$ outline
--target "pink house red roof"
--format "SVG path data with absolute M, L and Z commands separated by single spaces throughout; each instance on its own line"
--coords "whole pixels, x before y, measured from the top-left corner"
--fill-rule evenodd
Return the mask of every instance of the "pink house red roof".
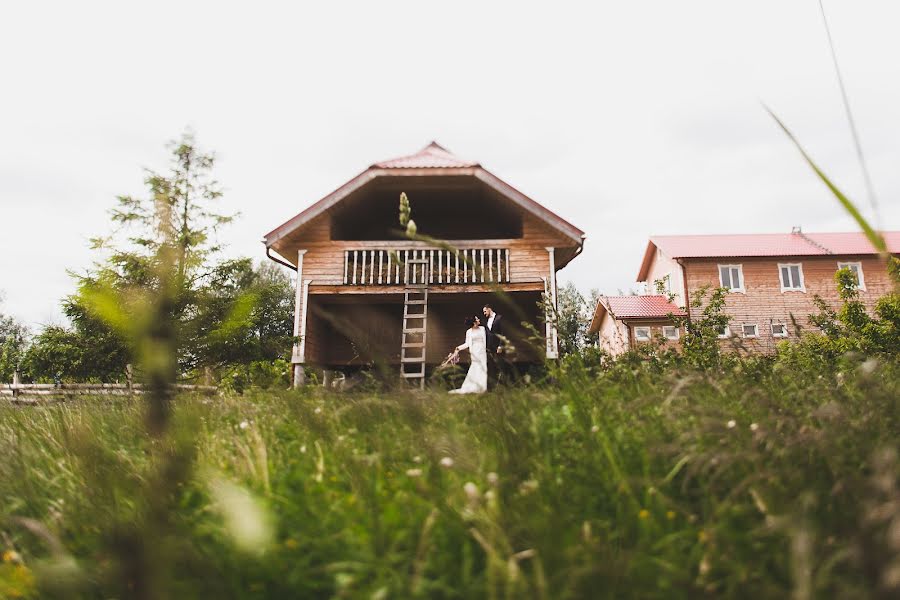
M 265 245 L 270 248 L 280 240 L 323 213 L 377 177 L 399 175 L 432 176 L 461 175 L 474 177 L 495 190 L 527 212 L 540 219 L 574 242 L 574 246 L 581 247 L 585 236 L 584 232 L 485 169 L 476 162 L 460 158 L 435 142 L 431 142 L 416 153 L 375 163 L 355 177 L 264 236 Z
M 600 298 L 593 317 L 589 331 L 593 333 L 598 332 L 604 317 L 608 314 L 618 320 L 665 319 L 670 314 L 677 316 L 686 316 L 685 311 L 669 301 L 666 296 L 658 295 L 632 295 L 628 296 L 604 296 Z
M 652 260 L 657 249 L 670 258 L 761 257 L 778 257 L 836 255 L 855 255 L 878 254 L 862 232 L 826 233 L 795 233 L 756 234 L 652 236 L 649 240 L 638 276 L 638 281 L 646 281 Z M 900 253 L 900 232 L 882 232 L 890 253 Z

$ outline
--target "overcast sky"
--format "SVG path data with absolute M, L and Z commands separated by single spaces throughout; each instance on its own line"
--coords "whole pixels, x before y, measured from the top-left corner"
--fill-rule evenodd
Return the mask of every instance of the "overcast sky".
M 588 233 L 584 253 L 560 273 L 560 281 L 609 293 L 631 289 L 649 234 L 789 231 L 796 224 L 809 231 L 852 230 L 853 226 L 763 110 L 764 101 L 785 120 L 830 175 L 871 214 L 835 78 L 817 0 L 636 2 L 398 2 L 236 3 L 149 2 L 5 2 L 0 9 L 0 263 L 1 312 L 17 316 L 33 327 L 63 321 L 58 301 L 74 288 L 66 270 L 83 270 L 92 264 L 87 238 L 109 231 L 107 213 L 117 194 L 142 192 L 142 167 L 165 167 L 165 143 L 189 127 L 219 158 L 216 174 L 227 189 L 223 208 L 243 215 L 225 234 L 231 253 L 263 258 L 261 236 L 376 161 L 416 151 L 433 139 L 460 156 L 473 159 Z M 826 0 L 825 5 L 880 205 L 882 228 L 899 229 L 900 139 L 900 3 Z

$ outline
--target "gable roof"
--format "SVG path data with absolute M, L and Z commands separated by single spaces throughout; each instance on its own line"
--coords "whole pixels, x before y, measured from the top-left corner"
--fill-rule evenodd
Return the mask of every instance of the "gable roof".
M 602 296 L 599 300 L 588 333 L 596 333 L 599 329 L 603 319 L 608 313 L 617 320 L 636 319 L 660 319 L 667 318 L 669 314 L 680 316 L 686 316 L 685 311 L 669 301 L 667 297 L 662 295 L 631 295 L 627 296 Z
M 670 258 L 711 258 L 819 256 L 826 255 L 873 255 L 878 253 L 862 232 L 810 233 L 793 232 L 791 233 L 757 234 L 652 236 L 649 240 L 639 272 L 637 281 L 646 281 L 654 254 L 657 249 Z M 882 232 L 890 253 L 900 253 L 900 232 Z
M 476 162 L 461 159 L 447 150 L 436 142 L 432 142 L 419 151 L 411 155 L 396 158 L 376 163 L 371 167 L 385 169 L 424 168 L 464 168 L 481 166 Z
M 435 142 L 432 142 L 414 154 L 375 163 L 355 177 L 264 236 L 264 243 L 268 248 L 306 223 L 317 217 L 377 177 L 401 175 L 421 175 L 426 176 L 467 175 L 475 177 L 525 210 L 543 221 L 581 247 L 583 243 L 584 232 L 481 167 L 479 163 L 463 159 L 453 154 Z

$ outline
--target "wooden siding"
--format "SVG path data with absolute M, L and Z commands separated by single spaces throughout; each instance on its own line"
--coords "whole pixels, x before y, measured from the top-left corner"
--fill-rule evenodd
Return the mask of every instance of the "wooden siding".
M 393 366 L 399 364 L 402 318 L 402 297 L 398 295 L 350 295 L 341 294 L 329 296 L 310 296 L 310 310 L 307 325 L 306 363 L 332 368 L 367 365 L 377 360 Z M 540 299 L 539 292 L 512 293 L 499 300 L 494 294 L 474 293 L 462 299 L 447 297 L 440 299 L 430 295 L 428 309 L 428 335 L 426 353 L 428 365 L 439 364 L 453 348 L 465 340 L 465 317 L 481 314 L 484 302 L 491 302 L 503 317 L 507 333 L 517 350 L 515 357 L 516 362 L 535 362 L 540 360 L 542 347 L 534 349 L 528 340 L 530 334 L 519 324 L 524 319 L 541 331 L 542 325 L 537 304 Z
M 784 339 L 796 339 L 797 332 L 792 325 L 792 317 L 807 331 L 813 328 L 808 319 L 808 315 L 819 313 L 812 300 L 818 294 L 833 308 L 838 308 L 840 302 L 834 277 L 838 262 L 858 262 L 862 264 L 865 289 L 860 291 L 860 298 L 871 312 L 876 300 L 893 289 L 885 264 L 875 257 L 831 256 L 808 257 L 698 259 L 685 260 L 689 293 L 704 286 L 719 287 L 718 264 L 742 264 L 745 292 L 732 292 L 727 295 L 725 312 L 732 317 L 731 330 L 739 339 L 742 325 L 758 325 L 758 337 L 740 339 L 743 346 L 750 351 L 772 352 L 776 343 Z M 782 291 L 778 263 L 802 263 L 805 291 Z M 771 329 L 771 323 L 788 325 L 788 338 L 774 338 Z M 722 342 L 731 345 L 727 340 Z
M 422 242 L 397 242 L 331 241 L 330 235 L 329 215 L 323 215 L 307 225 L 302 240 L 298 240 L 282 254 L 292 262 L 296 260 L 296 251 L 301 248 L 306 249 L 303 267 L 303 278 L 311 281 L 316 285 L 343 285 L 345 251 L 358 249 L 391 247 L 428 249 L 432 247 Z M 560 243 L 559 236 L 533 218 L 527 218 L 523 224 L 523 238 L 498 240 L 460 240 L 453 243 L 459 248 L 504 248 L 510 251 L 509 261 L 510 283 L 538 282 L 549 275 L 549 257 L 547 248 Z

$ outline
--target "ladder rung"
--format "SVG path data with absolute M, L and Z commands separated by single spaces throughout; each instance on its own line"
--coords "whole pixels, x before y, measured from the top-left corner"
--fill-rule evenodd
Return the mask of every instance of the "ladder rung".
M 425 359 L 424 355 L 419 357 L 401 357 L 401 363 L 409 364 L 414 363 L 425 363 Z
M 424 342 L 422 343 L 404 343 L 400 346 L 403 348 L 424 348 L 426 344 Z
M 401 376 L 405 378 L 424 378 L 424 373 L 401 373 Z
M 406 299 L 405 304 L 410 305 L 427 305 L 427 300 L 407 300 Z
M 414 333 L 424 333 L 426 332 L 426 328 L 422 327 L 423 328 L 410 328 L 408 329 L 404 328 L 402 332 L 405 334 Z

